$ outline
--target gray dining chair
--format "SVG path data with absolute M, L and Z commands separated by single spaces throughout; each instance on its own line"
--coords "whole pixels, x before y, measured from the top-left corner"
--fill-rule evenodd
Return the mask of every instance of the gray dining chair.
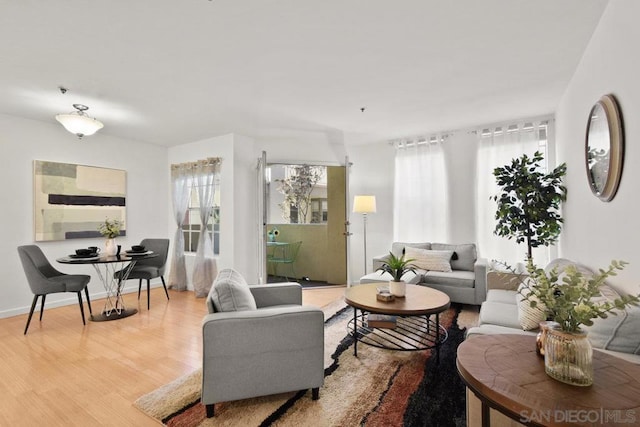
M 41 297 L 40 315 L 38 320 L 42 321 L 43 314 L 46 296 L 53 293 L 74 292 L 77 294 L 83 322 L 86 325 L 84 310 L 81 292 L 85 291 L 88 306 L 91 315 L 92 309 L 87 286 L 91 277 L 87 275 L 78 274 L 74 275 L 65 274 L 55 269 L 49 262 L 40 248 L 35 245 L 24 245 L 17 248 L 22 265 L 29 285 L 34 296 L 24 332 L 25 336 L 28 330 L 37 301 Z
M 154 278 L 160 277 L 167 299 L 170 300 L 164 277 L 165 270 L 169 247 L 169 239 L 148 238 L 141 240 L 140 245 L 144 246 L 146 250 L 152 251 L 159 256 L 146 259 L 142 259 L 138 260 L 129 273 L 126 280 L 133 279 L 139 279 L 138 299 L 140 299 L 142 283 L 142 280 L 146 280 L 147 286 L 147 308 L 150 309 L 150 280 Z M 115 277 L 121 277 L 123 269 L 115 274 Z

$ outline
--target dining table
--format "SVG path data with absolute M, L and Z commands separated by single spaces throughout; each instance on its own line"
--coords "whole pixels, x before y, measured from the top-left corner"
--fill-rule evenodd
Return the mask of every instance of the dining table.
M 94 314 L 90 316 L 90 320 L 95 321 L 107 321 L 121 319 L 136 314 L 138 310 L 135 308 L 126 308 L 122 294 L 124 284 L 137 261 L 158 256 L 158 254 L 151 251 L 138 252 L 126 251 L 116 255 L 97 254 L 90 256 L 69 255 L 65 257 L 57 258 L 57 262 L 63 264 L 92 265 L 95 269 L 100 280 L 106 292 L 105 306 L 100 314 Z

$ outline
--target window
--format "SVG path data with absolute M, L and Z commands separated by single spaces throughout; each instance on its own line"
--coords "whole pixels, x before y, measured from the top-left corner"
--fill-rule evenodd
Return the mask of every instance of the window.
M 311 198 L 311 223 L 326 223 L 328 218 L 328 202 L 326 198 Z
M 196 184 L 193 183 L 190 190 L 190 197 L 189 206 L 186 215 L 185 221 L 182 228 L 184 236 L 184 251 L 196 253 L 197 250 L 199 235 L 202 224 L 200 217 L 198 193 Z M 215 188 L 215 192 L 212 217 L 208 224 L 208 228 L 209 234 L 212 238 L 214 254 L 219 255 L 220 235 L 220 183 L 218 177 L 214 184 Z

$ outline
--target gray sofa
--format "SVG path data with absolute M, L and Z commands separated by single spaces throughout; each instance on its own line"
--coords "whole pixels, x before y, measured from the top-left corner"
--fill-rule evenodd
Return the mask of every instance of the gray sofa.
M 403 256 L 406 247 L 438 251 L 454 251 L 450 263 L 452 272 L 430 271 L 417 269 L 415 274 L 411 272 L 406 273 L 402 280 L 408 283 L 431 287 L 447 294 L 453 302 L 475 305 L 479 305 L 486 299 L 486 285 L 487 263 L 486 259 L 478 258 L 475 244 L 453 244 L 422 242 L 418 243 L 394 242 L 390 251 L 396 256 Z M 381 283 L 391 281 L 391 275 L 377 270 L 386 260 L 389 254 L 373 257 L 373 272 L 362 277 L 360 283 Z
M 520 276 L 502 273 L 489 272 L 487 284 L 488 288 L 486 301 L 481 304 L 478 326 L 470 328 L 467 332 L 467 337 L 473 337 L 491 334 L 519 334 L 536 335 L 538 330 L 524 330 L 520 324 L 517 287 L 526 276 Z M 634 363 L 640 363 L 640 307 L 630 307 L 604 319 L 595 319 L 593 326 L 584 328 L 587 332 L 593 348 L 609 353 Z M 575 265 L 584 273 L 592 273 L 587 267 L 565 259 L 556 259 L 544 268 L 548 271 L 555 266 L 560 273 L 569 263 Z M 601 298 L 614 299 L 619 295 L 614 289 L 606 285 L 601 287 Z

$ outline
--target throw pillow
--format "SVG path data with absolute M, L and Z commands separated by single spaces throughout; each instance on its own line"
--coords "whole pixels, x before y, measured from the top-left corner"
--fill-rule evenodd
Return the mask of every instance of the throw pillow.
M 582 328 L 588 333 L 588 337 L 594 348 L 609 350 L 633 354 L 640 354 L 640 307 L 632 306 L 622 310 L 616 310 L 608 315 L 606 319 L 598 318 L 594 319 L 594 325 Z M 613 301 L 621 296 L 614 289 L 607 285 L 601 285 L 600 290 L 600 295 L 592 300 L 596 302 Z
M 393 241 L 391 251 L 396 257 L 400 257 L 406 254 L 405 248 L 408 247 L 418 248 L 425 249 L 431 249 L 431 243 L 427 242 L 419 243 L 395 242 Z
M 219 312 L 254 310 L 257 309 L 256 303 L 247 283 L 241 274 L 232 269 L 222 269 L 219 273 L 213 285 L 211 297 L 215 310 Z
M 447 272 L 452 272 L 450 261 L 454 252 L 450 250 L 443 251 L 431 250 L 415 248 L 407 246 L 405 249 L 405 259 L 415 259 L 411 264 L 412 264 L 421 269 L 432 271 Z
M 518 316 L 519 322 L 523 330 L 527 331 L 536 329 L 539 327 L 539 323 L 546 320 L 545 306 L 536 298 L 526 299 L 531 291 L 527 285 L 523 282 L 518 287 L 516 296 Z M 530 301 L 534 299 L 537 303 L 537 307 L 531 307 Z
M 431 249 L 436 250 L 451 250 L 455 252 L 455 254 L 452 258 L 451 263 L 452 270 L 474 271 L 475 263 L 477 259 L 477 253 L 475 244 L 472 243 L 468 244 L 455 244 L 433 243 L 432 242 Z

